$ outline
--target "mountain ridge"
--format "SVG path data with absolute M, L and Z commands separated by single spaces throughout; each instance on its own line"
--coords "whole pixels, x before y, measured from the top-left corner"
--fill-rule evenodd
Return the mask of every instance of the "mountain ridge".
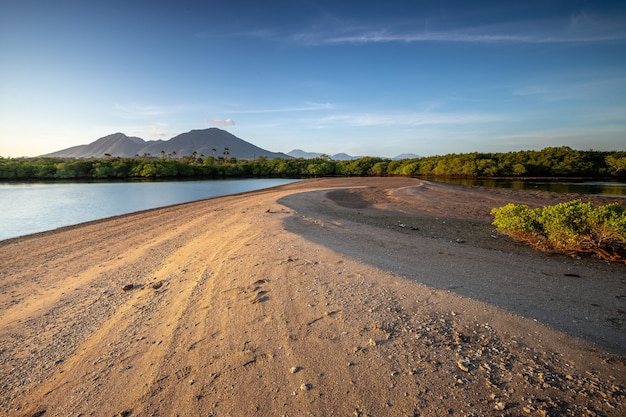
M 139 137 L 128 136 L 120 131 L 100 138 L 88 144 L 78 145 L 42 155 L 41 157 L 91 158 L 116 157 L 128 158 L 137 156 L 144 157 L 161 157 L 166 156 L 176 158 L 187 156 L 209 157 L 207 156 L 234 158 L 244 160 L 252 160 L 262 157 L 269 159 L 286 158 L 300 158 L 309 159 L 322 157 L 326 154 L 295 149 L 287 153 L 274 152 L 261 148 L 219 128 L 209 128 L 205 129 L 196 129 L 175 136 L 167 140 L 160 139 L 147 141 Z M 332 160 L 341 161 L 360 159 L 364 156 L 354 156 L 343 153 L 339 153 L 327 156 Z M 402 154 L 389 159 L 394 160 L 416 158 L 420 156 L 413 154 Z
M 290 156 L 296 158 L 302 158 L 307 159 L 318 158 L 326 154 L 314 152 L 308 152 L 301 149 L 294 149 L 286 154 Z M 332 160 L 338 161 L 347 160 L 353 160 L 362 158 L 365 156 L 355 156 L 349 155 L 345 153 L 338 153 L 331 155 L 326 155 Z M 409 153 L 404 153 L 388 159 L 395 160 L 408 159 L 419 158 L 419 156 L 415 154 Z
M 247 142 L 224 130 L 216 128 L 208 128 L 186 132 L 167 140 L 146 141 L 138 137 L 130 137 L 120 132 L 114 133 L 100 138 L 89 144 L 75 146 L 40 156 L 45 157 L 96 158 L 107 156 L 113 157 L 160 156 L 180 157 L 193 155 L 202 156 L 224 156 L 229 158 L 246 159 L 254 159 L 263 156 L 269 159 L 284 158 L 291 158 L 287 155 L 279 152 L 272 152 Z

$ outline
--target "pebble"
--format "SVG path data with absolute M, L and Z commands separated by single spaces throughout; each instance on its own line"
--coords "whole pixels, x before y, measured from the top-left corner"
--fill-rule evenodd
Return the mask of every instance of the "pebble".
M 506 404 L 503 402 L 499 402 L 495 404 L 494 409 L 494 410 L 501 411 L 505 409 L 506 408 Z
M 307 383 L 303 383 L 302 385 L 301 383 L 300 390 L 303 391 L 309 391 L 312 387 L 312 385 Z
M 457 365 L 459 369 L 465 372 L 469 372 L 469 363 L 466 361 L 459 360 L 458 362 L 457 360 Z

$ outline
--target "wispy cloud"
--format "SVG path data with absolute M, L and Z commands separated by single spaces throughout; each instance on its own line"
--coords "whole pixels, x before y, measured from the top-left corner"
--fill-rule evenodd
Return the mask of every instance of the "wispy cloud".
M 114 106 L 115 110 L 114 111 L 115 115 L 121 118 L 132 120 L 149 118 L 160 117 L 173 114 L 181 111 L 184 107 L 180 106 L 170 106 L 150 105 L 124 104 L 116 103 Z
M 456 125 L 467 124 L 488 123 L 504 119 L 503 116 L 488 114 L 478 114 L 430 113 L 401 113 L 395 114 L 373 113 L 339 114 L 325 117 L 318 120 L 318 127 L 331 127 L 339 125 L 357 127 L 388 126 L 411 126 L 434 125 Z
M 219 119 L 214 119 L 210 120 L 205 118 L 205 122 L 206 122 L 212 125 L 223 126 L 231 126 L 235 125 L 235 121 L 231 118 L 227 118 L 223 120 Z
M 589 43 L 613 41 L 626 42 L 626 24 L 623 20 L 589 15 L 582 13 L 560 19 L 527 21 L 522 21 L 481 26 L 468 26 L 449 29 L 440 29 L 432 28 L 427 25 L 412 26 L 387 24 L 378 26 L 346 25 L 321 30 L 317 28 L 292 34 L 289 38 L 292 42 L 306 44 L 311 46 L 351 44 L 442 42 L 459 43 L 527 43 L 531 44 L 554 43 Z
M 617 33 L 607 34 L 575 33 L 560 33 L 537 35 L 531 35 L 507 33 L 472 33 L 468 31 L 461 31 L 418 33 L 397 33 L 386 31 L 362 33 L 318 40 L 320 44 L 356 44 L 394 42 L 410 43 L 425 42 L 477 43 L 532 43 L 536 44 L 559 43 L 589 43 L 609 41 L 626 41 L 626 31 Z
M 150 128 L 152 137 L 166 137 L 169 135 L 163 128 L 167 126 L 155 125 L 151 125 Z
M 288 107 L 266 108 L 248 109 L 244 109 L 232 111 L 234 113 L 244 114 L 265 113 L 275 113 L 298 112 L 318 111 L 325 110 L 329 110 L 334 109 L 334 105 L 330 103 L 325 103 L 307 102 L 303 104 Z
M 543 84 L 536 84 L 519 87 L 512 90 L 510 95 L 524 97 L 537 97 L 544 101 L 548 102 L 568 100 L 581 100 L 588 101 L 595 97 L 602 99 L 609 93 L 617 91 L 622 91 L 626 86 L 626 77 L 615 76 L 591 81 L 579 82 L 575 82 L 564 84 L 560 84 L 556 81 L 550 81 Z
M 499 135 L 495 135 L 494 138 L 498 143 L 506 143 L 517 149 L 528 148 L 535 148 L 539 149 L 548 146 L 557 146 L 564 144 L 578 149 L 613 150 L 623 149 L 623 138 L 626 127 L 622 124 L 607 124 L 597 127 L 554 128 L 550 129 L 531 130 Z
M 529 86 L 523 87 L 513 90 L 511 94 L 514 96 L 531 96 L 544 95 L 548 93 L 549 89 L 544 86 L 533 85 Z

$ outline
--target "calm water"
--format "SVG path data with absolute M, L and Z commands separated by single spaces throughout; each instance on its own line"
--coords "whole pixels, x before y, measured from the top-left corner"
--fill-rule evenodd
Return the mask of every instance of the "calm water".
M 294 182 L 296 180 L 276 179 L 249 179 L 245 180 L 218 180 L 166 182 L 76 183 L 0 183 L 0 240 L 21 236 L 85 222 L 133 212 L 214 197 L 261 189 Z
M 523 180 L 487 179 L 456 179 L 442 180 L 436 179 L 438 181 L 455 184 L 508 188 L 520 190 L 537 190 L 564 193 L 587 194 L 613 197 L 626 198 L 626 182 L 622 181 L 575 181 Z

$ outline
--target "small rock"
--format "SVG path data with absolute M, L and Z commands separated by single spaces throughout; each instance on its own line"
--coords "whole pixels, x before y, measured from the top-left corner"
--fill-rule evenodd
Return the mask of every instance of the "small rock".
M 290 373 L 292 373 L 293 374 L 298 372 L 301 368 L 297 366 L 294 366 L 290 368 Z
M 312 386 L 312 385 L 307 383 L 303 383 L 302 385 L 301 383 L 300 390 L 303 391 L 307 391 L 311 390 Z
M 503 402 L 499 402 L 495 404 L 494 409 L 494 410 L 501 411 L 505 409 L 506 408 L 506 404 Z
M 458 368 L 465 372 L 469 372 L 469 364 L 467 361 L 463 360 L 458 360 L 457 363 Z
M 124 291 L 128 291 L 133 289 L 134 288 L 134 284 L 130 283 L 132 284 L 127 284 L 122 287 L 123 292 Z
M 153 289 L 157 289 L 161 288 L 163 284 L 162 281 L 160 281 L 158 282 L 153 284 L 152 287 Z

